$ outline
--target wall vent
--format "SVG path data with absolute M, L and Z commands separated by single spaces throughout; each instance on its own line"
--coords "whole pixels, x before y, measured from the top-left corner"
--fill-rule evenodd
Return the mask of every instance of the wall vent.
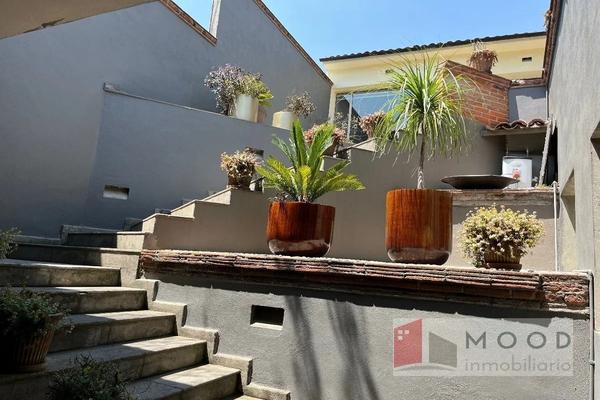
M 104 187 L 103 196 L 104 198 L 113 199 L 124 200 L 128 200 L 129 194 L 130 189 L 126 187 L 120 187 L 112 185 L 107 185 Z
M 522 60 L 522 62 L 531 62 L 533 61 L 532 57 L 523 57 Z
M 251 310 L 251 320 L 250 322 L 251 326 L 264 328 L 271 329 L 281 330 L 283 325 L 284 313 L 284 308 L 279 308 L 264 306 L 252 305 Z

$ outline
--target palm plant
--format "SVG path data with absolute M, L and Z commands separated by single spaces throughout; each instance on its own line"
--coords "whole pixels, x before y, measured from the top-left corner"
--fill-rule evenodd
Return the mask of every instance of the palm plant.
M 468 138 L 468 133 L 463 115 L 462 104 L 467 85 L 465 79 L 460 76 L 456 76 L 435 56 L 426 56 L 422 62 L 405 60 L 400 64 L 389 70 L 389 88 L 398 93 L 390 103 L 390 107 L 381 123 L 377 125 L 374 134 L 379 151 L 386 150 L 389 140 L 399 152 L 412 153 L 419 149 L 419 160 L 417 172 L 417 189 L 423 189 L 425 185 L 424 176 L 424 164 L 427 153 L 431 157 L 438 152 L 448 156 L 465 146 Z
M 277 137 L 273 139 L 273 144 L 281 150 L 289 161 L 291 167 L 289 168 L 281 161 L 271 156 L 267 160 L 264 166 L 258 166 L 257 170 L 264 178 L 264 187 L 276 189 L 283 200 L 311 203 L 326 193 L 334 191 L 357 190 L 364 189 L 363 185 L 355 175 L 346 174 L 342 172 L 350 162 L 344 159 L 327 170 L 322 170 L 325 150 L 332 145 L 333 126 L 329 129 L 324 129 L 317 132 L 310 143 L 306 143 L 300 122 L 296 120 L 290 133 L 289 144 Z

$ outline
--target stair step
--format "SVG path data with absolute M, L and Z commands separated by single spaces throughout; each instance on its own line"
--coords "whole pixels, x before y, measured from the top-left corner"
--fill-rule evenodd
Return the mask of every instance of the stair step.
M 52 373 L 70 368 L 73 364 L 73 360 L 78 356 L 89 356 L 98 361 L 111 361 L 117 364 L 124 379 L 129 380 L 141 379 L 150 376 L 165 373 L 172 370 L 186 368 L 197 364 L 206 358 L 206 342 L 194 339 L 172 336 L 171 337 L 102 346 L 92 348 L 52 353 L 47 356 L 47 370 L 35 373 L 27 374 L 0 375 L 0 399 L 15 399 L 40 400 L 45 399 L 50 375 Z
M 234 395 L 221 399 L 224 400 L 263 400 L 258 398 L 245 395 Z
M 145 234 L 141 232 L 76 232 L 72 233 L 68 233 L 64 246 L 75 246 L 109 248 L 132 250 L 139 250 L 143 248 Z
M 125 311 L 140 310 L 145 309 L 147 304 L 147 291 L 140 289 L 121 287 L 26 287 L 32 291 L 48 294 L 53 300 L 61 304 L 69 310 L 73 314 L 95 313 Z M 18 288 L 11 288 L 11 290 L 21 290 Z
M 0 260 L 0 286 L 116 286 L 120 285 L 120 269 L 116 268 L 86 266 L 40 262 L 10 259 Z
M 64 322 L 65 327 L 72 326 L 72 331 L 67 334 L 64 328 L 55 334 L 50 351 L 52 352 L 91 347 L 129 341 L 162 337 L 175 334 L 175 314 L 146 310 L 120 312 L 70 315 Z
M 97 266 L 120 267 L 126 267 L 137 263 L 140 251 L 138 250 L 97 247 L 71 246 L 43 244 L 19 243 L 16 251 L 11 256 L 16 259 L 72 264 Z
M 152 377 L 137 381 L 128 385 L 129 393 L 139 400 L 180 399 L 209 400 L 217 400 L 231 395 L 236 392 L 239 381 L 240 370 L 214 365 L 207 364 L 197 367 Z

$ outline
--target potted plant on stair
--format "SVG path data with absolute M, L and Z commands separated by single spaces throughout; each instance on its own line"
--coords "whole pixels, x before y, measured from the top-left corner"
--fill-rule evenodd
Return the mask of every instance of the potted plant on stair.
M 61 322 L 64 316 L 64 310 L 56 303 L 51 300 L 45 295 L 26 290 L 16 290 L 5 288 L 0 291 L 0 356 L 3 372 L 31 372 L 43 370 L 45 366 L 45 360 L 52 341 L 55 330 Z
M 399 189 L 388 192 L 386 200 L 386 246 L 389 257 L 396 262 L 410 263 L 441 264 L 445 263 L 450 255 L 452 242 L 452 196 L 450 192 L 425 189 L 425 179 L 424 166 L 426 158 L 431 157 L 437 153 L 448 155 L 461 148 L 468 138 L 468 133 L 462 113 L 463 88 L 459 83 L 460 77 L 455 76 L 435 56 L 427 56 L 421 61 L 410 62 L 406 61 L 390 70 L 389 88 L 397 93 L 383 120 L 375 130 L 376 145 L 379 152 L 387 151 L 391 146 L 399 152 L 411 154 L 416 151 L 418 156 L 417 177 L 417 189 Z
M 267 238 L 270 251 L 280 255 L 307 256 L 323 256 L 329 251 L 333 233 L 335 212 L 335 207 L 313 203 L 327 192 L 364 189 L 358 177 L 341 172 L 350 163 L 344 160 L 323 171 L 325 150 L 332 145 L 333 128 L 320 130 L 309 144 L 305 141 L 300 122 L 296 120 L 293 125 L 288 143 L 276 137 L 273 142 L 286 156 L 291 166 L 289 168 L 282 162 L 272 156 L 267 159 L 264 166 L 260 166 L 256 169 L 264 178 L 264 186 L 277 190 L 277 199 L 270 203 L 267 228 Z
M 210 72 L 206 77 L 204 83 L 216 95 L 217 109 L 224 114 L 257 123 L 258 117 L 259 106 L 270 106 L 270 101 L 273 97 L 269 89 L 262 81 L 261 75 L 249 73 L 238 66 L 234 66 L 227 64 Z
M 499 209 L 495 206 L 478 208 L 469 212 L 464 222 L 460 236 L 460 246 L 464 256 L 468 259 L 477 267 L 516 270 L 521 270 L 520 258 L 537 244 L 543 233 L 543 223 L 537 219 L 536 213 L 520 212 L 502 207 Z
M 228 187 L 239 189 L 249 190 L 251 182 L 255 172 L 256 172 L 257 160 L 256 156 L 249 151 L 237 151 L 233 154 L 221 153 L 221 169 L 227 173 L 228 181 Z
M 329 156 L 334 156 L 335 154 L 344 143 L 346 139 L 346 135 L 344 130 L 335 126 L 335 125 L 329 122 L 324 123 L 312 125 L 314 126 L 308 130 L 304 131 L 304 139 L 309 145 L 319 133 L 323 131 L 331 132 L 331 139 L 332 137 L 331 145 L 325 150 L 324 155 Z
M 304 92 L 302 95 L 293 95 L 286 98 L 286 103 L 285 110 L 274 113 L 272 126 L 283 129 L 291 130 L 294 121 L 300 117 L 306 118 L 316 110 L 316 108 L 308 92 Z
M 231 115 L 236 118 L 252 122 L 257 122 L 258 120 L 259 106 L 268 107 L 273 96 L 269 89 L 262 80 L 260 74 L 254 74 L 246 73 L 242 78 L 239 90 L 235 97 L 234 104 Z

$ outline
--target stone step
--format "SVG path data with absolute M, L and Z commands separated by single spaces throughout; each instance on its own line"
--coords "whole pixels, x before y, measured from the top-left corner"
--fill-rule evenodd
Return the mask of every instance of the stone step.
M 258 398 L 245 395 L 233 395 L 222 399 L 220 400 L 263 400 Z
M 10 259 L 0 260 L 0 286 L 114 286 L 120 286 L 120 269 L 107 267 L 98 267 L 51 263 Z
M 240 370 L 208 364 L 193 368 L 151 377 L 131 383 L 128 387 L 130 394 L 139 400 L 170 400 L 179 399 L 212 400 L 222 399 L 235 393 L 238 387 Z
M 97 247 L 56 245 L 46 244 L 18 243 L 17 250 L 11 254 L 12 258 L 24 260 L 95 266 L 116 267 L 121 269 L 121 280 L 124 284 L 128 284 L 134 281 L 137 276 L 137 267 L 140 251 L 138 250 Z
M 120 267 L 124 267 L 132 260 L 136 263 L 139 256 L 139 250 L 86 246 L 74 246 L 43 244 L 19 243 L 16 251 L 10 255 L 12 258 L 25 260 L 51 262 L 82 265 Z
M 141 232 L 74 232 L 69 234 L 68 232 L 64 245 L 67 246 L 110 248 L 130 250 L 139 250 L 143 248 L 145 234 Z
M 47 369 L 41 372 L 25 374 L 0 375 L 0 399 L 15 399 L 40 400 L 45 399 L 50 375 L 56 372 L 73 367 L 73 360 L 78 356 L 88 356 L 100 362 L 110 361 L 116 363 L 120 370 L 123 378 L 127 380 L 134 380 L 165 373 L 173 370 L 186 368 L 196 365 L 206 358 L 206 342 L 194 339 L 172 336 L 171 337 L 94 347 L 93 348 L 59 352 L 49 354 L 47 358 Z
M 135 311 L 88 314 L 78 314 L 69 316 L 64 322 L 65 327 L 55 334 L 50 351 L 54 352 L 82 348 L 86 348 L 115 343 L 168 336 L 176 333 L 175 314 L 146 310 Z M 69 334 L 68 330 L 69 327 L 73 328 Z
M 142 289 L 138 289 L 122 287 L 26 287 L 32 291 L 48 294 L 53 300 L 61 304 L 73 314 L 96 313 L 139 310 L 146 309 L 147 303 L 147 292 Z M 12 288 L 9 290 L 20 290 L 20 288 Z

